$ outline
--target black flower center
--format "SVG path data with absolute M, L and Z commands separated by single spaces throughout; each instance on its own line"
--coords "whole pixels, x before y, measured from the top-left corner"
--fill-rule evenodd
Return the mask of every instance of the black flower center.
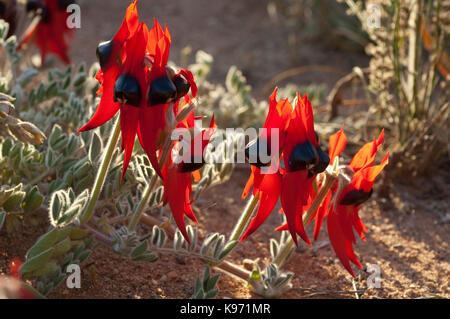
M 320 173 L 321 173 L 326 170 L 330 162 L 330 158 L 329 157 L 319 146 L 316 150 L 317 150 L 318 157 L 318 161 L 316 165 L 312 168 L 310 169 L 309 174 L 313 175 L 308 177 L 311 177 Z
M 353 190 L 347 193 L 341 200 L 339 204 L 342 205 L 350 205 L 359 206 L 370 198 L 373 192 L 372 188 L 369 192 L 365 192 L 362 190 Z
M 254 166 L 259 168 L 264 167 L 270 166 L 271 161 L 270 160 L 270 145 L 262 138 L 258 138 L 252 141 L 246 146 L 245 151 L 245 157 L 247 162 Z
M 169 103 L 175 100 L 177 93 L 177 89 L 174 83 L 170 80 L 168 76 L 164 76 L 155 80 L 151 83 L 150 88 L 148 95 L 148 106 L 152 106 Z
M 330 160 L 327 154 L 322 151 L 320 147 L 315 148 L 310 141 L 305 142 L 297 145 L 292 151 L 289 160 L 289 167 L 291 172 L 303 170 L 308 170 L 308 177 L 312 177 L 322 172 L 326 169 L 329 164 Z
M 98 46 L 96 52 L 97 57 L 101 67 L 103 69 L 106 64 L 108 61 L 111 55 L 113 45 L 113 41 L 111 40 L 109 41 L 101 42 Z
M 180 168 L 181 173 L 184 173 L 193 172 L 203 167 L 205 163 L 205 161 L 203 157 L 192 157 L 190 163 L 184 163 L 186 162 L 181 163 Z
M 72 4 L 74 4 L 77 2 L 74 0 L 58 0 L 58 6 L 61 11 L 66 11 L 67 7 Z
M 44 7 L 44 5 L 42 1 L 40 0 L 28 0 L 26 4 L 26 12 L 29 12 L 36 11 L 39 9 L 45 8 Z
M 124 104 L 133 106 L 138 107 L 140 106 L 141 98 L 141 89 L 138 80 L 133 76 L 129 74 L 122 74 L 116 81 L 114 89 L 114 101 Z
M 175 100 L 177 100 L 179 99 L 188 93 L 190 89 L 190 85 L 187 80 L 183 77 L 181 76 L 177 76 L 173 82 L 176 88 L 176 95 Z
M 5 15 L 6 11 L 6 4 L 0 1 L 0 17 L 3 17 Z

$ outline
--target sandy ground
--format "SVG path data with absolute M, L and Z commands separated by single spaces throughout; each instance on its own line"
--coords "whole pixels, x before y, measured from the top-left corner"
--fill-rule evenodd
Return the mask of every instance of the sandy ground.
M 398 185 L 389 187 L 380 182 L 373 197 L 361 210 L 361 216 L 368 229 L 367 242 L 359 241 L 354 249 L 363 265 L 372 264 L 379 266 L 381 274 L 381 288 L 369 289 L 360 295 L 361 298 L 411 298 L 450 297 L 449 283 L 450 263 L 448 252 L 449 234 L 449 221 L 440 214 L 448 211 L 448 193 L 443 200 L 435 200 L 429 195 L 435 191 L 448 192 L 448 179 L 447 175 L 447 189 L 439 188 L 445 186 L 439 178 L 419 195 L 414 186 Z M 70 290 L 62 286 L 52 292 L 50 298 L 187 298 L 191 296 L 196 277 L 203 272 L 204 266 L 200 261 L 193 258 L 182 258 L 172 255 L 164 255 L 154 264 L 127 261 L 116 255 L 108 248 L 99 245 L 82 268 L 82 288 Z M 311 247 L 302 243 L 284 269 L 295 273 L 292 289 L 281 298 L 354 298 L 353 294 L 340 294 L 336 291 L 349 291 L 353 289 L 351 278 L 339 262 L 327 241 L 324 227 L 321 236 Z M 206 235 L 207 231 L 218 231 L 228 235 L 246 203 L 239 196 L 249 172 L 236 170 L 230 181 L 207 191 L 195 205 L 195 211 L 198 218 L 201 237 Z M 279 236 L 273 229 L 280 224 L 280 216 L 274 211 L 265 224 L 251 237 L 235 249 L 228 260 L 241 265 L 244 259 L 258 259 L 261 267 L 269 263 L 269 238 Z M 33 228 L 26 226 L 22 231 L 9 236 L 4 233 L 0 234 L 0 269 L 5 273 L 8 260 L 17 256 L 22 257 L 40 234 L 45 231 L 45 227 Z M 219 283 L 220 293 L 218 298 L 260 298 L 248 289 L 245 282 L 223 273 Z M 369 273 L 358 270 L 355 282 L 358 289 L 366 289 Z M 387 189 L 388 197 L 380 197 Z M 312 229 L 307 228 L 310 238 Z

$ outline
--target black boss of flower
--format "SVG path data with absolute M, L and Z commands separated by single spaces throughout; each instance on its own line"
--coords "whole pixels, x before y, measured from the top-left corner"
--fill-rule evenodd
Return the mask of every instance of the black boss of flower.
M 198 157 L 192 157 L 190 163 L 182 162 L 180 166 L 180 172 L 182 173 L 186 173 L 193 172 L 197 170 L 198 170 L 204 166 L 205 162 L 204 158 L 202 157 L 196 156 Z
M 50 12 L 49 11 L 43 0 L 28 0 L 26 4 L 26 11 L 29 13 L 40 15 L 42 23 L 49 23 L 51 18 Z
M 26 12 L 34 12 L 38 10 L 39 9 L 43 9 L 45 6 L 42 0 L 28 0 L 26 4 Z
M 329 164 L 330 160 L 327 154 L 322 151 L 320 147 L 315 148 L 310 141 L 305 142 L 297 145 L 292 151 L 289 160 L 289 167 L 291 172 L 303 170 L 308 170 L 308 177 L 312 177 L 322 172 L 326 169 Z
M 350 205 L 359 206 L 370 198 L 373 192 L 372 188 L 369 192 L 365 192 L 362 190 L 353 190 L 347 193 L 341 200 L 339 204 L 342 205 Z
M 113 41 L 111 39 L 110 41 L 100 42 L 96 50 L 96 54 L 100 65 L 102 69 L 103 69 L 106 64 L 109 60 L 111 55 L 113 45 Z
M 316 165 L 309 170 L 309 176 L 307 177 L 311 177 L 320 173 L 321 173 L 326 170 L 330 162 L 330 158 L 329 157 L 319 146 L 316 150 L 317 150 L 318 157 L 318 161 Z
M 183 77 L 181 76 L 177 76 L 174 80 L 173 82 L 176 88 L 176 95 L 175 100 L 177 100 L 181 98 L 188 93 L 190 89 L 190 85 L 187 80 Z
M 256 167 L 259 168 L 270 166 L 271 161 L 270 160 L 270 145 L 262 138 L 258 138 L 248 143 L 245 149 L 245 158 L 247 162 Z
M 148 106 L 153 106 L 168 103 L 175 100 L 177 93 L 177 89 L 175 85 L 167 75 L 162 77 L 155 80 L 151 83 L 150 88 L 148 95 Z
M 5 15 L 6 11 L 6 4 L 2 1 L 0 1 L 0 17 L 3 17 Z
M 77 2 L 74 0 L 58 0 L 58 6 L 61 11 L 65 11 L 69 5 L 74 4 Z
M 129 74 L 122 74 L 116 81 L 114 89 L 114 101 L 119 103 L 128 105 L 138 107 L 140 106 L 141 98 L 141 89 L 138 80 L 133 76 Z
M 290 155 L 289 162 L 289 167 L 292 172 L 308 169 L 308 170 L 317 164 L 318 160 L 318 156 L 317 151 L 312 144 L 308 141 L 304 142 L 295 146 Z

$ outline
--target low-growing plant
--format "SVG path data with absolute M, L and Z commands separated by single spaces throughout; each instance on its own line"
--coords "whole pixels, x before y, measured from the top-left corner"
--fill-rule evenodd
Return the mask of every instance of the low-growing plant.
M 265 297 L 277 297 L 291 289 L 293 274 L 282 269 L 291 255 L 300 238 L 310 244 L 304 227 L 314 220 L 314 239 L 318 236 L 325 216 L 330 242 L 339 259 L 350 274 L 356 276 L 350 262 L 362 269 L 353 249 L 354 239 L 353 228 L 364 241 L 367 230 L 358 215 L 360 207 L 371 195 L 374 181 L 388 163 L 388 154 L 379 165 L 373 165 L 384 141 L 384 132 L 363 146 L 348 165 L 342 164 L 339 156 L 348 142 L 343 129 L 330 136 L 328 153 L 324 152 L 315 128 L 312 104 L 308 96 L 297 93 L 294 101 L 277 98 L 277 88 L 271 95 L 268 103 L 259 103 L 253 98 L 241 72 L 231 67 L 224 87 L 210 85 L 206 79 L 212 59 L 205 52 L 199 52 L 195 64 L 186 69 L 167 66 L 171 39 L 168 28 L 163 29 L 156 20 L 151 29 L 139 21 L 136 0 L 128 7 L 123 24 L 113 39 L 99 44 L 97 51 L 99 62 L 88 69 L 84 64 L 64 70 L 53 69 L 44 73 L 27 67 L 14 36 L 8 38 L 8 24 L 0 20 L 0 44 L 8 58 L 8 72 L 2 73 L 0 91 L 5 110 L 0 113 L 6 124 L 0 132 L 0 182 L 4 185 L 0 191 L 0 226 L 6 221 L 8 232 L 18 228 L 17 219 L 30 220 L 35 215 L 48 217 L 49 228 L 28 251 L 16 277 L 31 280 L 35 288 L 34 296 L 45 297 L 66 278 L 68 265 L 81 265 L 100 243 L 130 261 L 156 262 L 161 254 L 192 256 L 205 262 L 205 271 L 193 285 L 193 298 L 215 298 L 219 275 L 211 275 L 211 269 L 217 269 L 234 275 L 247 282 L 255 293 Z M 191 206 L 205 190 L 229 179 L 240 151 L 251 166 L 251 174 L 242 195 L 249 200 L 229 236 L 214 232 L 202 237 L 193 225 L 198 221 Z M 227 258 L 235 248 L 261 226 L 274 209 L 280 198 L 285 221 L 277 230 L 281 232 L 280 240 L 270 239 L 271 262 L 263 268 L 255 262 L 252 272 L 231 262 Z M 222 118 L 224 123 L 264 127 L 246 147 L 244 134 L 224 134 L 215 123 L 215 118 Z M 198 110 L 211 114 L 207 129 L 199 127 Z M 165 220 L 146 213 L 163 206 L 171 209 L 162 211 Z M 270 150 L 269 161 L 261 155 L 264 150 Z M 185 216 L 192 221 L 187 226 Z

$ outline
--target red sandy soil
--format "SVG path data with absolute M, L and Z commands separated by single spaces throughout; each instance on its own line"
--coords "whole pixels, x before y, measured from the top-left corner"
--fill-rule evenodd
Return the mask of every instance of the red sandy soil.
M 380 267 L 382 280 L 380 289 L 369 289 L 360 294 L 360 298 L 393 298 L 450 297 L 449 283 L 450 265 L 448 251 L 449 235 L 448 212 L 448 177 L 438 177 L 431 183 L 423 184 L 423 180 L 411 185 L 384 186 L 380 181 L 373 197 L 362 209 L 360 214 L 368 229 L 367 242 L 359 241 L 355 248 L 362 265 L 375 264 Z M 132 262 L 123 259 L 108 248 L 99 245 L 82 268 L 82 288 L 70 290 L 62 285 L 50 294 L 49 298 L 189 298 L 192 294 L 195 280 L 204 270 L 204 264 L 196 259 L 163 254 L 156 263 Z M 349 291 L 353 289 L 351 278 L 339 262 L 327 241 L 325 227 L 318 241 L 310 247 L 302 243 L 284 269 L 295 273 L 292 289 L 280 298 L 354 298 L 354 294 L 338 294 L 337 291 Z M 239 198 L 248 174 L 247 170 L 237 169 L 230 181 L 206 191 L 195 205 L 195 211 L 199 221 L 200 237 L 206 236 L 206 231 L 217 231 L 228 235 L 246 202 Z M 269 262 L 269 238 L 279 236 L 273 229 L 280 224 L 280 216 L 274 211 L 264 225 L 251 237 L 235 249 L 228 260 L 241 265 L 244 259 L 257 259 L 262 267 Z M 1 232 L 0 252 L 0 269 L 5 273 L 8 260 L 15 256 L 23 257 L 36 238 L 45 231 L 45 227 L 34 228 L 27 226 L 21 231 L 8 236 Z M 220 293 L 217 298 L 260 298 L 249 290 L 245 282 L 223 273 L 219 283 Z M 358 289 L 365 289 L 368 272 L 357 271 L 356 285 Z M 431 195 L 437 192 L 447 192 L 445 199 L 437 200 Z M 380 194 L 388 193 L 388 198 L 381 197 Z M 307 234 L 312 235 L 310 226 Z M 420 192 L 416 189 L 422 184 Z

